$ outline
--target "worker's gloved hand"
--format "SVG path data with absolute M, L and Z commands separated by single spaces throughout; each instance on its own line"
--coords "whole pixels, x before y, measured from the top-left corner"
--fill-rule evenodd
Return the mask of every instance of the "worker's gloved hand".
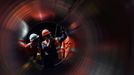
M 41 55 L 38 51 L 36 58 L 37 61 L 41 60 Z

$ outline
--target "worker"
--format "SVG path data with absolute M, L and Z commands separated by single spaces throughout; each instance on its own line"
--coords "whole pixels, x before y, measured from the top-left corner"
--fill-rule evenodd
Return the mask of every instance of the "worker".
M 64 32 L 61 37 L 55 37 L 53 38 L 50 31 L 48 29 L 44 29 L 43 31 L 42 29 L 42 36 L 43 40 L 41 44 L 42 48 L 42 53 L 41 51 L 42 55 L 41 53 L 42 57 L 44 57 L 44 63 L 47 64 L 45 65 L 51 67 L 55 65 L 53 64 L 56 64 L 59 60 L 58 55 L 57 51 L 58 53 L 58 46 L 60 49 L 60 42 L 64 40 L 66 36 L 66 35 Z

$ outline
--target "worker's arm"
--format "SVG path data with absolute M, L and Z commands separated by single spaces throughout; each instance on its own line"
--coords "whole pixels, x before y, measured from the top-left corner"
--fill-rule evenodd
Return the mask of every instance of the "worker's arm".
M 41 43 L 41 48 L 44 49 L 47 47 L 47 46 L 44 41 Z
M 62 31 L 62 35 L 59 37 L 55 37 L 55 40 L 61 42 L 67 37 L 67 33 L 64 31 Z
M 26 48 L 30 47 L 31 43 L 25 44 L 24 42 L 20 41 L 19 42 L 20 46 Z

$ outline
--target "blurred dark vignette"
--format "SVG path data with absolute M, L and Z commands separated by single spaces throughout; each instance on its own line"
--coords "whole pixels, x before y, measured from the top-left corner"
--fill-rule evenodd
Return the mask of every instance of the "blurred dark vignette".
M 81 28 L 77 30 L 77 32 L 80 37 L 75 40 L 79 39 L 78 49 L 78 53 L 77 57 L 76 62 L 72 62 L 72 63 L 68 70 L 64 69 L 69 67 L 62 67 L 63 69 L 56 70 L 53 71 L 54 73 L 37 72 L 29 73 L 29 75 L 134 75 L 134 65 L 133 46 L 133 39 L 131 40 L 129 39 L 133 38 L 133 32 L 132 36 L 130 35 L 133 30 L 134 18 L 134 1 L 132 0 L 43 0 L 45 1 L 56 2 L 56 1 L 63 6 L 65 5 L 61 3 L 64 3 L 70 5 L 74 5 L 70 8 L 66 8 L 69 9 L 73 9 L 68 12 L 73 12 L 78 17 L 80 16 L 79 20 L 76 19 L 78 18 L 73 18 L 73 15 L 69 15 L 75 20 L 78 21 L 78 22 Z M 7 29 L 5 25 L 8 20 L 12 15 L 8 14 L 12 14 L 16 11 L 11 12 L 14 8 L 23 2 L 24 0 L 0 0 L 0 35 L 1 33 L 0 40 L 0 75 L 25 75 L 25 72 L 24 74 L 20 72 L 20 68 L 17 67 L 21 65 L 21 64 L 16 62 L 18 61 L 9 57 L 12 56 L 12 51 L 16 51 L 18 44 L 14 41 L 17 41 L 17 32 L 14 31 L 14 28 L 13 30 Z M 28 2 L 33 1 L 31 0 L 26 0 Z

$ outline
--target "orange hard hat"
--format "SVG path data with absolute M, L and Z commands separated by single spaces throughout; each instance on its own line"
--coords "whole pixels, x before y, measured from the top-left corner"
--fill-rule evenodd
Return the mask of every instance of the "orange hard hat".
M 43 37 L 51 33 L 50 32 L 50 31 L 46 29 L 42 30 L 42 35 Z

